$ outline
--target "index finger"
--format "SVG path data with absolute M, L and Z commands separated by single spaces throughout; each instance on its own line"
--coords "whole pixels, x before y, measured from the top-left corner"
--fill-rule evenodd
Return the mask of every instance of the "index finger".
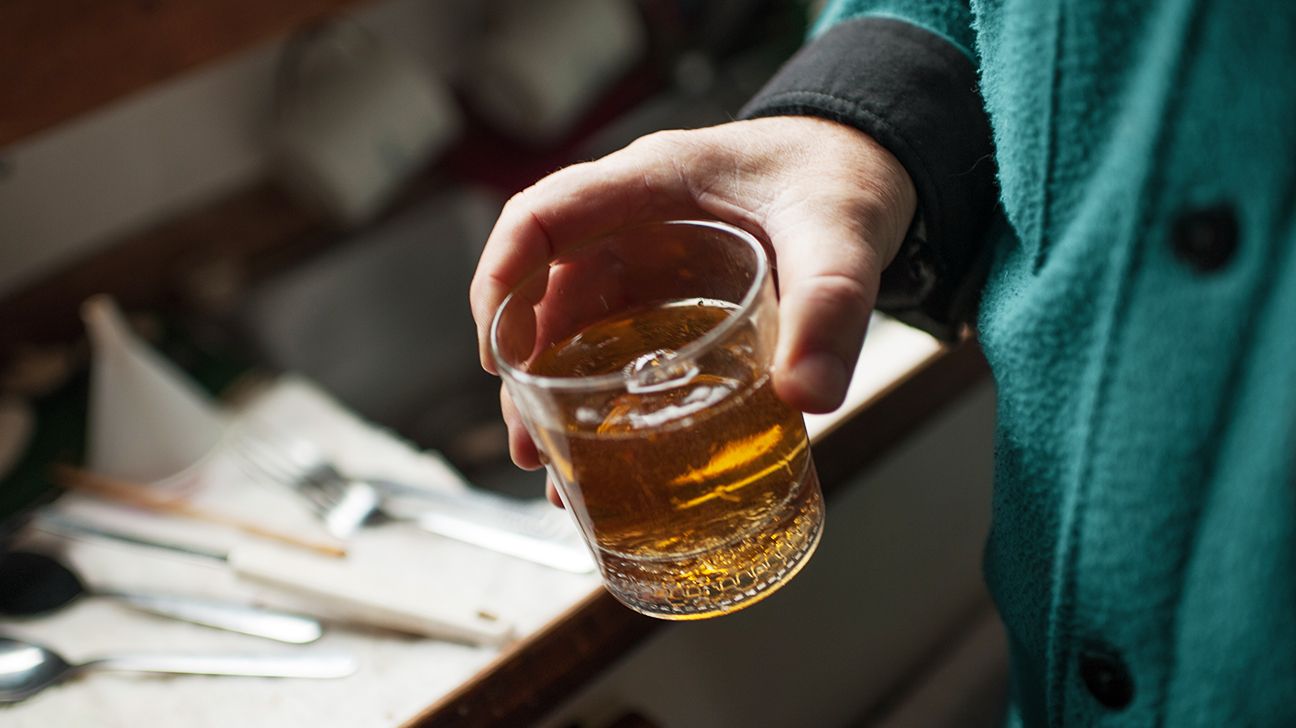
M 700 211 L 672 160 L 647 158 L 632 147 L 597 161 L 574 165 L 549 176 L 514 197 L 505 206 L 486 243 L 470 289 L 470 304 L 477 327 L 482 366 L 494 374 L 495 370 L 489 350 L 489 327 L 497 307 L 523 277 L 569 248 L 591 238 L 637 222 L 695 215 Z

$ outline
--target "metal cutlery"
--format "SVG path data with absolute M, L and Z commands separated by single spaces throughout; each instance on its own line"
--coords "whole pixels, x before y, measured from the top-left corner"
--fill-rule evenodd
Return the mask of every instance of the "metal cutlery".
M 389 519 L 411 522 L 422 530 L 572 573 L 587 573 L 593 571 L 595 564 L 586 546 L 572 526 L 569 514 L 554 507 L 543 499 L 525 502 L 478 490 L 437 491 L 383 479 L 367 479 L 384 496 L 380 514 Z
M 379 509 L 381 498 L 370 484 L 345 478 L 310 442 L 302 439 L 272 438 L 265 432 L 243 432 L 231 440 L 242 465 L 250 466 L 253 475 L 262 475 L 275 482 L 286 485 L 304 497 L 323 521 L 330 534 L 341 539 L 347 539 Z
M 248 434 L 235 439 L 235 449 L 254 471 L 305 496 L 333 535 L 344 537 L 363 525 L 391 521 L 408 522 L 426 531 L 564 571 L 583 574 L 592 571 L 595 565 L 589 551 L 571 528 L 568 515 L 542 502 L 527 503 L 484 492 L 435 490 L 378 478 L 355 478 L 344 473 L 317 447 L 303 439 Z
M 514 634 L 512 625 L 489 612 L 470 608 L 455 609 L 446 607 L 445 595 L 431 595 L 389 574 L 358 570 L 344 560 L 318 557 L 295 550 L 248 544 L 238 546 L 227 552 L 144 537 L 48 512 L 36 518 L 35 527 L 72 537 L 101 538 L 225 562 L 240 578 L 274 587 L 318 602 L 332 614 L 348 621 L 420 635 L 476 644 L 499 645 L 512 641 Z
M 208 655 L 183 653 L 122 655 L 97 658 L 75 665 L 45 646 L 0 636 L 0 703 L 12 703 L 24 700 L 57 683 L 88 672 L 105 671 L 206 675 L 323 679 L 347 677 L 356 671 L 356 662 L 350 655 L 318 652 L 286 654 Z
M 46 614 L 59 609 L 82 597 L 108 598 L 143 612 L 229 631 L 295 644 L 305 644 L 319 639 L 323 632 L 319 621 L 308 616 L 226 601 L 169 594 L 158 594 L 106 589 L 91 589 L 69 567 L 48 555 L 23 551 L 13 551 L 0 555 L 0 583 L 5 587 L 0 596 L 0 615 L 25 617 Z

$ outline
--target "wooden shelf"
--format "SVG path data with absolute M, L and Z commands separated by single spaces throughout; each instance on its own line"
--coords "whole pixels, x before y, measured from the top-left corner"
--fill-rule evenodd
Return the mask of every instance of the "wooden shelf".
M 7 0 L 0 4 L 0 93 L 0 148 L 184 71 L 261 42 L 290 33 L 296 27 L 362 4 L 367 0 Z

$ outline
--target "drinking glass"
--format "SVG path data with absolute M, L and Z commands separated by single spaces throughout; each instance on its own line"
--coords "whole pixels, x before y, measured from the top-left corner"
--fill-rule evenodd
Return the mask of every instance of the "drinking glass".
M 575 245 L 523 279 L 501 305 L 492 322 L 489 344 L 498 370 L 568 511 L 575 517 L 609 591 L 628 607 L 653 617 L 680 620 L 710 617 L 739 610 L 772 593 L 796 574 L 812 554 L 821 535 L 824 508 L 802 415 L 779 400 L 773 391 L 770 365 L 777 333 L 777 304 L 766 251 L 753 236 L 735 227 L 712 221 L 672 221 L 634 226 Z

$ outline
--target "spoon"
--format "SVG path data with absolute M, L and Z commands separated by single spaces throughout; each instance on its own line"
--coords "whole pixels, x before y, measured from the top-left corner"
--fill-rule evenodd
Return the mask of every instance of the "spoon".
M 318 621 L 307 616 L 213 600 L 162 594 L 150 594 L 111 590 L 92 590 L 68 567 L 52 557 L 32 552 L 14 551 L 0 556 L 0 615 L 23 617 L 40 615 L 57 610 L 84 596 L 110 598 L 141 611 L 216 628 L 296 644 L 312 642 L 321 637 L 322 629 Z
M 98 658 L 74 665 L 44 646 L 0 636 L 0 703 L 19 702 L 58 682 L 90 671 L 107 670 L 134 672 L 259 677 L 334 678 L 346 677 L 356 671 L 355 660 L 346 654 L 326 653 L 282 655 L 265 654 L 255 655 L 140 654 Z

